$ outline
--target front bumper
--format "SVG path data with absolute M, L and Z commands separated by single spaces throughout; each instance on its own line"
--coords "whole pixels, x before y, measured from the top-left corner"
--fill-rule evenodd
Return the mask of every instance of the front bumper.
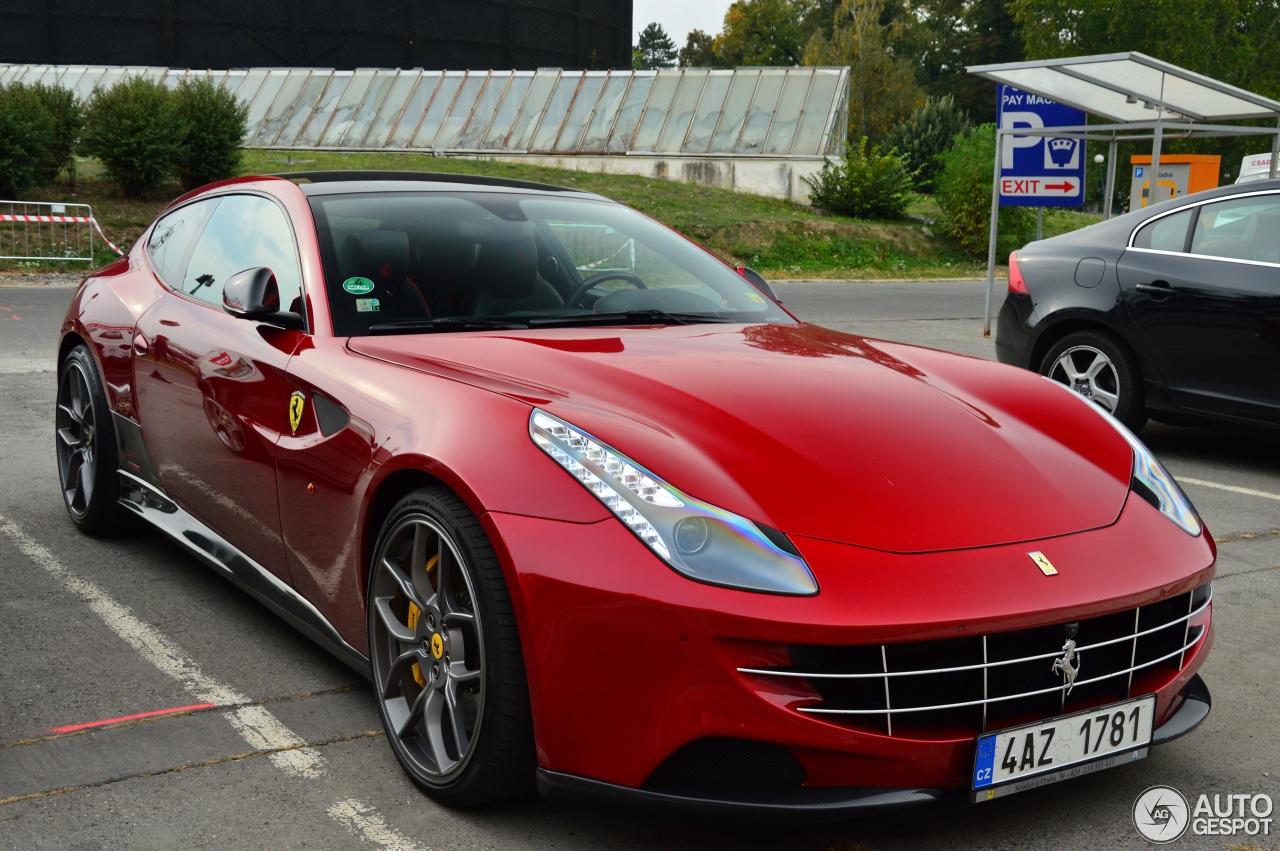
M 543 799 L 551 802 L 619 806 L 742 820 L 767 820 L 803 817 L 807 820 L 834 820 L 863 816 L 936 802 L 946 790 L 939 788 L 845 787 L 821 787 L 775 788 L 725 785 L 720 787 L 633 788 L 539 768 L 537 774 L 538 790 Z M 1188 684 L 1181 707 L 1164 724 L 1154 731 L 1152 746 L 1169 742 L 1193 730 L 1208 716 L 1211 706 L 1211 696 L 1203 680 L 1196 674 Z
M 1036 370 L 1039 365 L 1031 363 L 1032 343 L 1032 333 L 1030 322 L 1034 307 L 1030 296 L 1018 293 L 1010 293 L 1005 300 L 997 316 L 995 339 L 995 352 L 997 360 L 1001 363 L 1017 366 L 1026 369 Z
M 926 802 L 945 788 L 969 786 L 977 731 L 953 728 L 886 730 L 801 711 L 823 699 L 806 681 L 740 671 L 791 665 L 788 648 L 799 645 L 868 645 L 936 641 L 1029 629 L 1128 611 L 1196 588 L 1211 579 L 1215 554 L 1211 539 L 1185 536 L 1145 502 L 1131 499 L 1113 526 L 1041 542 L 906 556 L 810 539 L 795 539 L 822 586 L 814 598 L 789 598 L 702 585 L 675 574 L 613 519 L 583 525 L 492 513 L 481 517 L 505 567 L 524 645 L 542 786 L 547 796 L 634 797 L 638 802 L 665 806 L 686 799 L 690 808 L 732 813 L 773 801 L 766 809 L 851 812 Z M 707 740 L 769 744 L 797 765 L 800 779 L 748 790 L 717 788 L 721 774 L 692 788 L 661 770 L 693 744 Z M 1194 678 L 1213 641 L 1209 608 L 1205 608 L 1202 635 L 1179 669 L 1144 686 L 1157 694 L 1157 742 L 1173 737 L 1163 728 L 1184 732 L 1204 717 Z M 1028 549 L 1049 550 L 1060 574 L 1046 579 L 1028 557 Z M 1119 570 L 1116 553 L 1135 554 Z

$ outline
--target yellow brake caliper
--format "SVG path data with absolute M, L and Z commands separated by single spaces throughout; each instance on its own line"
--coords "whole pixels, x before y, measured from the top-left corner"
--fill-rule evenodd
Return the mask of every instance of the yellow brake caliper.
M 411 599 L 408 611 L 408 628 L 415 631 L 421 611 Z M 414 679 L 420 687 L 426 687 L 426 680 L 418 663 L 414 663 L 411 669 Z M 434 555 L 427 563 L 425 568 L 429 576 L 435 568 L 440 556 Z

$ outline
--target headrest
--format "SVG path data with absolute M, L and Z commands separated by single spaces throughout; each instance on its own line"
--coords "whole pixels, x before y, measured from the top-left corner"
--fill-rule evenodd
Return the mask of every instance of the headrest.
M 527 298 L 534 292 L 538 273 L 538 255 L 534 238 L 529 237 L 515 241 L 482 243 L 477 256 L 476 273 L 478 288 L 498 298 L 509 299 Z
M 369 278 L 375 286 L 387 292 L 393 291 L 403 283 L 409 267 L 410 251 L 408 236 L 404 231 L 390 230 L 373 230 L 353 233 L 347 237 L 344 247 L 348 276 L 360 276 Z

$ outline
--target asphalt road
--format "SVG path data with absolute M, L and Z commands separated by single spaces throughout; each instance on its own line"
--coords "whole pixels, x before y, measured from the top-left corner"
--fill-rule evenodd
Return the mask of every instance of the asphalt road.
M 1131 824 L 1131 804 L 1150 785 L 1168 784 L 1187 794 L 1265 793 L 1276 799 L 1280 746 L 1274 733 L 1280 666 L 1276 620 L 1280 549 L 1280 464 L 1273 435 L 1149 426 L 1142 435 L 1182 482 L 1220 542 L 1219 577 L 1214 585 L 1217 643 L 1203 674 L 1214 696 L 1214 712 L 1198 731 L 1129 766 L 976 806 L 957 795 L 929 808 L 838 824 L 753 827 L 530 802 L 473 811 L 446 811 L 419 794 L 403 777 L 381 735 L 367 684 L 236 589 L 152 531 L 130 528 L 105 541 L 80 537 L 66 518 L 55 483 L 52 426 L 55 336 L 70 288 L 0 285 L 0 739 L 0 847 L 65 849 L 346 848 L 764 849 L 1080 849 L 1146 847 Z M 896 284 L 786 283 L 777 286 L 787 305 L 806 318 L 844 330 L 991 358 L 993 344 L 981 337 L 983 284 L 974 282 Z M 1233 842 L 1273 849 L 1280 840 L 1187 836 L 1172 847 L 1224 849 Z M 204 704 L 215 706 L 58 733 L 62 728 Z

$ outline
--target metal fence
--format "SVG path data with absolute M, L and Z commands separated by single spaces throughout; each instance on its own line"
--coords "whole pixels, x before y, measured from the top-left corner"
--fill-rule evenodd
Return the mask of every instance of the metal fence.
M 91 262 L 93 258 L 93 234 L 94 222 L 90 206 L 83 204 L 15 201 L 0 201 L 0 260 L 58 260 Z

